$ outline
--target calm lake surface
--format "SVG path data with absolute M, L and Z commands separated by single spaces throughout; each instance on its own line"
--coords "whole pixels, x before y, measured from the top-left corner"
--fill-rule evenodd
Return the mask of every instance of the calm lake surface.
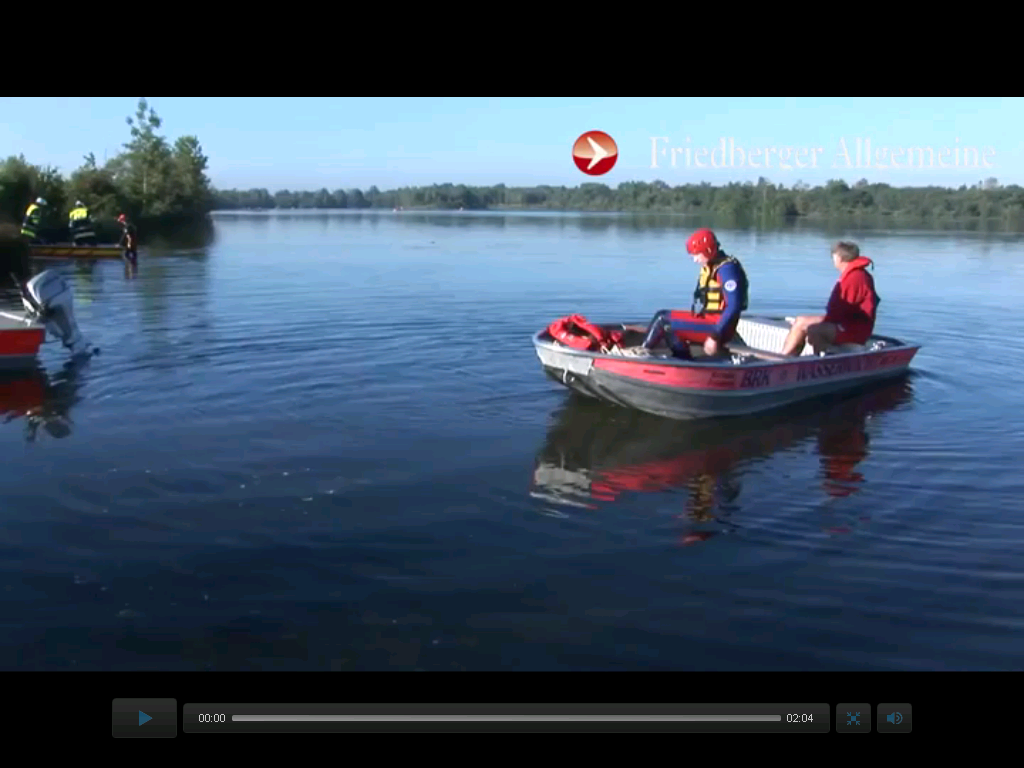
M 881 305 L 878 332 L 924 342 L 909 379 L 851 398 L 723 424 L 682 424 L 582 401 L 543 376 L 529 336 L 561 314 L 645 321 L 660 307 L 688 307 L 697 269 L 682 248 L 693 222 L 605 215 L 377 213 L 218 215 L 214 244 L 194 251 L 143 251 L 134 277 L 119 262 L 59 266 L 74 281 L 78 322 L 103 353 L 78 371 L 65 371 L 59 346 L 46 349 L 47 378 L 0 377 L 0 668 L 105 670 L 1020 669 L 1024 666 L 1024 397 L 1020 384 L 1024 361 L 1024 241 L 1015 236 L 952 232 L 720 231 L 725 248 L 742 259 L 752 279 L 752 312 L 821 312 L 836 277 L 828 251 L 836 236 L 854 237 L 874 260 Z M 25 416 L 42 406 L 47 424 Z

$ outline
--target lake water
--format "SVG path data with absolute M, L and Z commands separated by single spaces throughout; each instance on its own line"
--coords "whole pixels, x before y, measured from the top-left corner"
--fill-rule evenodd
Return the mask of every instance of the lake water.
M 582 401 L 543 376 L 529 336 L 554 318 L 576 311 L 595 319 L 647 320 L 659 307 L 688 307 L 697 269 L 682 250 L 692 222 L 627 216 L 384 213 L 217 216 L 214 244 L 191 252 L 145 251 L 133 277 L 117 262 L 61 266 L 74 281 L 78 322 L 103 353 L 79 371 L 64 371 L 60 348 L 46 350 L 47 379 L 0 378 L 0 613 L 0 668 L 105 670 L 1006 669 L 1024 667 L 1024 399 L 1019 382 L 1024 365 L 1024 244 L 1019 237 L 949 232 L 720 231 L 725 248 L 742 259 L 752 279 L 752 312 L 819 312 L 836 280 L 828 248 L 837 235 L 853 236 L 872 259 L 882 300 L 878 332 L 924 342 L 910 378 L 857 397 L 726 424 L 681 424 Z M 44 406 L 44 425 L 24 413 Z

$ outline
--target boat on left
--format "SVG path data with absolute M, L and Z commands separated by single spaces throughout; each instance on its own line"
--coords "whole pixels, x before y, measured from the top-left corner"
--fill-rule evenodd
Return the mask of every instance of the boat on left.
M 125 249 L 117 244 L 87 245 L 78 245 L 71 243 L 59 243 L 57 244 L 33 244 L 29 246 L 29 252 L 32 257 L 38 259 L 119 259 L 124 258 Z
M 7 368 L 31 367 L 37 364 L 38 354 L 48 335 L 61 342 L 72 358 L 89 357 L 99 352 L 80 331 L 74 313 L 72 288 L 62 274 L 55 270 L 50 269 L 39 273 L 26 283 L 16 279 L 21 295 L 23 311 L 0 309 L 0 367 Z

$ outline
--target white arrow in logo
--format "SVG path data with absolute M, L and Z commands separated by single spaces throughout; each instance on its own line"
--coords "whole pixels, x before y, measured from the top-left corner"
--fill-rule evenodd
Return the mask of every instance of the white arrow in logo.
M 599 162 L 611 154 L 606 150 L 592 137 L 588 135 L 587 139 L 594 153 L 594 154 L 587 168 L 587 171 L 591 169 Z

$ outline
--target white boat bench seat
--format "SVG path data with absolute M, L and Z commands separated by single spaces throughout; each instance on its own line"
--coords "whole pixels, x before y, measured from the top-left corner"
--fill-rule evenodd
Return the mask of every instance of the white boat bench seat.
M 775 354 L 781 354 L 792 323 L 795 317 L 787 317 L 783 319 L 759 318 L 753 319 L 741 318 L 737 326 L 737 337 L 743 340 L 743 345 Z M 849 344 L 835 345 L 827 349 L 826 354 L 838 354 L 854 352 L 863 352 L 867 350 L 866 344 Z M 814 350 L 808 343 L 800 356 L 814 356 Z

